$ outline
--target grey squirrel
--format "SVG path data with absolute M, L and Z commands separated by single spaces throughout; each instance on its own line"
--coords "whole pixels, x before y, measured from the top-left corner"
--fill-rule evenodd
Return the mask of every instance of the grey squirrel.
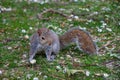
M 29 60 L 30 61 L 34 58 L 35 54 L 39 51 L 44 51 L 46 55 L 48 61 L 53 61 L 55 57 L 55 54 L 56 56 L 59 52 L 61 48 L 62 49 L 71 44 L 72 43 L 76 43 L 77 47 L 84 52 L 90 54 L 97 54 L 97 46 L 96 46 L 88 32 L 85 31 L 77 27 L 78 28 L 72 28 L 63 34 L 64 35 L 59 36 L 53 31 L 47 28 L 41 28 L 37 30 L 37 32 L 32 35 L 30 39 L 30 42 L 31 46 L 30 44 Z
M 34 57 L 37 52 L 44 51 L 46 55 L 48 61 L 53 61 L 56 54 L 59 52 L 60 48 L 59 38 L 57 34 L 53 31 L 46 28 L 41 28 L 37 30 L 37 32 L 32 35 L 30 39 L 30 48 L 29 57 L 29 61 L 31 61 Z

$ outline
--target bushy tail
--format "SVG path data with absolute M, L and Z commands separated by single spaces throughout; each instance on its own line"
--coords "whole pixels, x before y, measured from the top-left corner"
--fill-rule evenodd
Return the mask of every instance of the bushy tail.
M 79 28 L 73 28 L 69 30 L 65 33 L 65 34 L 60 37 L 60 40 L 61 46 L 65 47 L 66 45 L 70 45 L 69 44 L 74 42 L 75 43 L 76 43 L 79 49 L 86 53 L 93 54 L 97 54 L 97 47 L 95 43 L 93 42 L 92 38 L 89 33 Z

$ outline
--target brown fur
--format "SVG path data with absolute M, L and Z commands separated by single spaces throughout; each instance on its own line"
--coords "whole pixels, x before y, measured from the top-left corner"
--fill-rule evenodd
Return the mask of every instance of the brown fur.
M 97 49 L 96 46 L 91 37 L 87 32 L 78 28 L 75 28 L 71 29 L 61 36 L 60 35 L 60 40 L 61 48 L 63 48 L 70 44 L 71 43 L 77 43 L 78 47 L 84 51 L 84 52 L 89 53 L 97 53 Z

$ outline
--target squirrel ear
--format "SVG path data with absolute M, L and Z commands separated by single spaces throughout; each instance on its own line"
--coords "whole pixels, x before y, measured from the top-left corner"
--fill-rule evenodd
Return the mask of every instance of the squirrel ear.
M 37 32 L 39 36 L 40 36 L 42 32 L 41 31 L 39 28 Z

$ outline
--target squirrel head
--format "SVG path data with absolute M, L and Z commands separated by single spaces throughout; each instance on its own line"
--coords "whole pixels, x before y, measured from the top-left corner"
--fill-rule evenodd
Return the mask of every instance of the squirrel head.
M 49 32 L 49 29 L 45 28 L 41 28 L 37 30 L 38 35 L 41 36 L 41 34 Z
M 51 38 L 49 37 L 50 35 L 50 30 L 47 28 L 40 28 L 39 30 L 38 28 L 37 34 L 38 32 L 40 43 L 43 45 L 51 45 Z

